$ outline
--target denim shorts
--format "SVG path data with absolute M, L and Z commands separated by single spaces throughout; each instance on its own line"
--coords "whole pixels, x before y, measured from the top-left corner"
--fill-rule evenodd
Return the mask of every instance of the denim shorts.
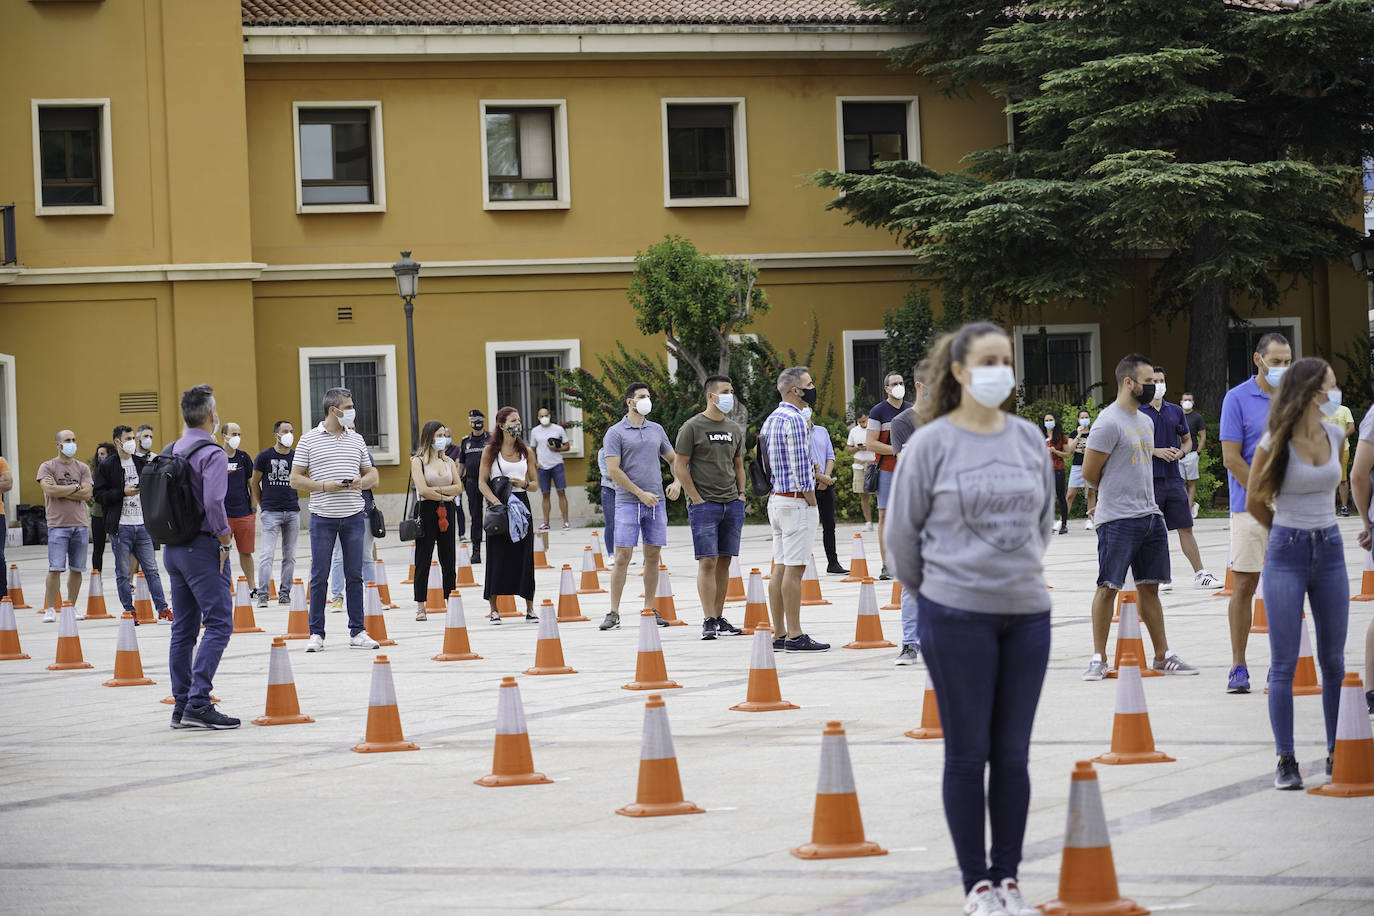
M 877 503 L 878 509 L 883 510 L 887 509 L 895 475 L 895 471 L 882 470 L 880 468 L 878 478 Z
M 1150 515 L 1140 518 L 1120 519 L 1097 524 L 1099 568 L 1098 586 L 1120 590 L 1124 587 L 1128 569 L 1132 572 L 1136 584 L 1158 584 L 1171 582 L 1170 563 L 1167 533 L 1162 515 Z
M 688 514 L 693 543 L 695 559 L 700 559 L 717 556 L 738 556 L 742 529 L 745 517 L 745 506 L 741 500 L 736 499 L 725 503 L 706 501 L 696 505 L 688 504 Z
M 48 552 L 49 572 L 71 571 L 76 572 L 85 572 L 87 567 L 87 558 L 90 534 L 89 527 L 49 527 L 47 548 Z
M 644 545 L 649 546 L 666 547 L 667 539 L 666 505 L 661 498 L 655 506 L 649 507 L 637 500 L 633 503 L 617 502 L 615 509 L 614 529 L 614 543 L 617 550 L 624 547 L 632 548 L 638 545 L 642 534 Z
M 562 491 L 566 489 L 565 465 L 561 463 L 551 468 L 538 468 L 537 473 L 540 490 L 543 494 L 548 494 L 552 488 Z

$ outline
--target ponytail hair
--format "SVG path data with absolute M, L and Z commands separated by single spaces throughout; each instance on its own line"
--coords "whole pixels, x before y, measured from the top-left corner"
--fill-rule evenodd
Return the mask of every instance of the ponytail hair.
M 929 368 L 926 384 L 932 387 L 932 403 L 929 419 L 933 420 L 951 412 L 959 406 L 962 396 L 962 386 L 952 373 L 952 364 L 957 363 L 964 364 L 974 342 L 981 337 L 991 334 L 1007 337 L 1006 331 L 998 325 L 990 322 L 982 321 L 964 325 L 955 331 L 941 335 L 934 343 L 928 358 Z

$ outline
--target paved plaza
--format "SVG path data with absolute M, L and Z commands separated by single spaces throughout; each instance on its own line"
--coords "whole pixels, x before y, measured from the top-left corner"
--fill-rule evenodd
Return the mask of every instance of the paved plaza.
M 560 628 L 570 676 L 519 677 L 536 768 L 555 780 L 551 785 L 489 789 L 472 782 L 491 770 L 498 683 L 533 664 L 536 626 L 521 619 L 489 626 L 478 588 L 463 592 L 475 661 L 439 663 L 443 615 L 416 623 L 404 579 L 409 550 L 390 537 L 383 548 L 396 609 L 386 616 L 403 731 L 421 752 L 365 755 L 349 751 L 364 735 L 373 653 L 347 649 L 345 615 L 329 613 L 327 652 L 306 655 L 303 641 L 288 642 L 301 707 L 316 723 L 266 728 L 247 723 L 263 712 L 271 636 L 286 632 L 286 608 L 254 609 L 263 634 L 233 636 L 214 684 L 223 711 L 246 720 L 242 729 L 222 733 L 168 729 L 167 626 L 137 629 L 144 667 L 157 686 L 108 688 L 118 626 L 113 620 L 81 623 L 81 645 L 94 670 L 49 673 L 58 633 L 32 610 L 17 612 L 20 639 L 33 660 L 0 663 L 0 911 L 136 913 L 389 912 L 957 913 L 964 898 L 941 808 L 942 743 L 905 738 L 920 716 L 925 667 L 893 667 L 894 650 L 840 649 L 853 636 L 859 586 L 822 575 L 826 606 L 803 609 L 807 632 L 836 646 L 828 653 L 776 655 L 783 695 L 800 710 L 753 714 L 729 710 L 746 695 L 750 637 L 702 642 L 688 530 L 673 527 L 665 556 L 684 626 L 661 631 L 669 674 L 685 689 L 664 691 L 686 797 L 707 810 L 700 816 L 632 819 L 612 813 L 635 798 L 645 694 L 620 689 L 634 675 L 639 582 L 630 579 L 622 630 L 598 632 L 608 595 L 583 595 L 580 607 L 593 620 Z M 1171 645 L 1203 674 L 1144 681 L 1156 741 L 1177 763 L 1098 768 L 1122 894 L 1157 912 L 1323 914 L 1374 913 L 1374 799 L 1328 799 L 1272 789 L 1274 754 L 1262 685 L 1269 652 L 1265 636 L 1253 638 L 1250 662 L 1257 692 L 1235 697 L 1224 693 L 1229 656 L 1224 599 L 1194 588 L 1188 575 L 1164 596 Z M 1084 683 L 1079 677 L 1090 653 L 1089 601 L 1096 575 L 1095 537 L 1080 525 L 1053 541 L 1046 562 L 1053 589 L 1055 639 L 1031 748 L 1032 801 L 1021 878 L 1028 899 L 1039 903 L 1055 896 L 1071 768 L 1108 747 L 1116 682 Z M 867 836 L 890 851 L 881 857 L 802 862 L 787 851 L 810 839 L 822 727 L 836 719 L 846 728 Z M 1319 698 L 1295 699 L 1298 753 L 1308 785 L 1320 782 L 1324 752 Z M 12 548 L 30 605 L 42 604 L 43 547 Z M 1206 519 L 1196 529 L 1205 560 L 1220 574 L 1226 557 L 1226 522 Z M 1353 603 L 1346 666 L 1363 674 L 1364 636 L 1374 603 Z M 548 559 L 578 567 L 588 531 L 552 532 Z M 743 564 L 766 567 L 771 553 L 764 526 L 746 528 Z M 1361 565 L 1354 519 L 1342 521 L 1352 585 L 1359 585 Z M 557 572 L 538 572 L 539 597 L 557 598 Z M 900 641 L 898 613 L 882 613 L 886 638 Z M 106 604 L 117 614 L 112 561 L 107 559 Z M 841 528 L 842 559 L 856 527 Z M 869 557 L 877 558 L 877 534 L 865 535 Z M 741 624 L 744 605 L 731 604 L 726 615 Z M 1188 568 L 1175 548 L 1174 570 Z

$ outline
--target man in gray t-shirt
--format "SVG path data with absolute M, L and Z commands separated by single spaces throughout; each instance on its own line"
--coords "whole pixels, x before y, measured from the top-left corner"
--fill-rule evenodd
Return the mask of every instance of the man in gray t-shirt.
M 1092 607 L 1094 653 L 1082 679 L 1100 680 L 1107 675 L 1106 648 L 1116 594 L 1125 587 L 1128 571 L 1134 575 L 1140 619 L 1149 632 L 1155 654 L 1153 669 L 1162 674 L 1199 674 L 1168 648 L 1158 585 L 1171 581 L 1167 533 L 1162 515 L 1154 499 L 1152 459 L 1154 436 L 1154 423 L 1137 409 L 1154 398 L 1153 365 L 1147 357 L 1131 353 L 1116 366 L 1117 399 L 1100 412 L 1088 436 L 1082 473 L 1086 483 L 1099 489 L 1094 522 L 1098 540 L 1099 577 Z

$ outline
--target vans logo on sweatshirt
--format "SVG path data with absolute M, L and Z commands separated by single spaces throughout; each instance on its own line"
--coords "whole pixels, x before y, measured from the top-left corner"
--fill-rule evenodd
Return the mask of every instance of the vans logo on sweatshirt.
M 965 526 L 986 543 L 1001 551 L 1011 553 L 1024 546 L 1041 523 L 1045 496 L 1043 479 L 1027 468 L 996 460 L 958 473 L 959 497 Z

